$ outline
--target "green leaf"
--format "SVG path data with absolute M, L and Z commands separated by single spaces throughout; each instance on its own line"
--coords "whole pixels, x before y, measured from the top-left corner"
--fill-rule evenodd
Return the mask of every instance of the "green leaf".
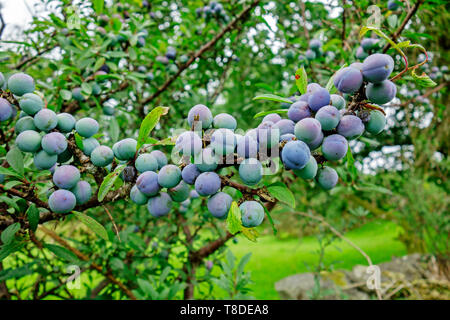
M 26 212 L 31 230 L 34 231 L 36 230 L 39 222 L 40 216 L 39 211 L 35 205 L 36 204 L 31 204 L 31 205 L 27 210 Z
M 5 245 L 1 246 L 0 253 L 0 262 L 11 254 L 22 249 L 24 247 L 24 243 L 18 242 L 12 242 L 12 243 Z
M 366 144 L 366 146 L 376 147 L 380 145 L 380 142 L 376 140 L 361 136 L 357 139 Z
M 13 171 L 13 170 L 9 168 L 5 168 L 0 166 L 0 174 L 2 174 L 8 176 L 13 176 L 17 178 L 22 178 L 22 176 L 21 176 L 17 173 Z
M 119 165 L 115 170 L 107 175 L 104 179 L 100 187 L 99 186 L 98 197 L 98 202 L 102 202 L 105 197 L 114 184 L 117 179 L 126 166 L 126 164 L 122 164 L 124 165 Z
M 354 164 L 355 163 L 350 146 L 348 146 L 348 150 L 346 156 L 347 165 L 347 169 L 349 172 L 353 181 L 356 179 L 357 175 L 357 169 Z
M 104 57 L 100 57 L 102 58 L 97 59 L 95 64 L 93 68 L 94 71 L 97 71 L 100 67 L 104 65 L 106 60 Z
M 83 140 L 81 136 L 77 133 L 75 133 L 75 141 L 78 148 L 82 150 L 84 149 Z
M 298 89 L 301 94 L 305 94 L 306 93 L 307 85 L 307 75 L 305 70 L 304 67 L 302 67 L 298 69 L 295 74 L 295 82 Z
M 288 205 L 292 208 L 295 208 L 295 198 L 292 192 L 288 189 L 286 185 L 280 182 L 278 182 L 268 186 L 267 189 L 270 194 L 278 200 Z
M 109 240 L 107 232 L 103 225 L 102 225 L 97 221 L 91 217 L 79 212 L 78 212 L 73 211 L 74 215 L 84 224 L 101 238 L 107 241 Z
M 248 253 L 242 257 L 238 265 L 236 270 L 237 272 L 237 274 L 242 274 L 244 271 L 245 266 L 249 261 L 251 257 L 252 253 L 250 252 Z
M 32 266 L 36 263 L 32 262 L 18 268 L 11 268 L 0 271 L 0 282 L 2 282 L 11 279 L 21 278 L 34 272 L 34 270 L 30 268 Z
M 253 98 L 253 100 L 266 100 L 292 104 L 292 101 L 287 98 L 286 98 L 272 94 L 261 94 L 263 95 L 259 95 Z
M 241 216 L 241 212 L 237 204 L 237 202 L 233 201 L 227 216 L 227 227 L 230 233 L 235 234 L 240 231 L 241 231 L 242 227 Z
M 141 279 L 137 279 L 137 282 L 139 287 L 145 295 L 149 297 L 153 300 L 157 300 L 159 295 L 158 294 L 158 293 L 148 281 Z
M 393 194 L 391 190 L 388 189 L 377 185 L 367 183 L 363 183 L 365 184 L 356 187 L 357 190 L 368 192 L 375 192 L 391 195 Z
M 7 161 L 12 168 L 18 173 L 22 176 L 24 175 L 24 167 L 23 156 L 20 150 L 16 148 L 12 148 L 7 154 L 6 157 Z
M 165 145 L 163 146 L 170 145 L 175 145 L 175 142 L 173 137 L 169 137 L 162 140 L 158 141 L 157 140 L 153 143 L 151 144 L 158 145 Z
M 8 190 L 18 185 L 23 184 L 23 182 L 21 181 L 13 180 L 15 181 L 10 181 L 6 183 L 5 183 L 4 187 L 5 185 L 4 189 Z
M 256 118 L 260 117 L 265 116 L 272 113 L 282 114 L 286 114 L 288 111 L 288 109 L 275 109 L 277 110 L 263 111 L 258 113 L 253 117 Z
M 18 211 L 20 211 L 20 210 L 16 202 L 16 200 L 10 198 L 2 195 L 1 197 L 0 195 L 0 202 L 5 202 L 8 206 L 13 208 Z
M 413 81 L 417 84 L 423 87 L 433 87 L 437 85 L 429 76 L 424 73 L 421 74 L 423 75 L 418 75 L 415 73 L 415 69 L 414 68 L 411 72 L 411 76 L 413 77 Z
M 72 92 L 68 90 L 62 89 L 61 91 L 60 89 L 60 94 L 63 100 L 67 100 L 66 101 L 71 99 L 72 97 Z
M 155 108 L 145 117 L 140 126 L 137 146 L 137 150 L 139 150 L 145 142 L 148 137 L 150 133 L 159 121 L 161 116 L 167 114 L 169 109 L 169 108 L 160 106 Z
M 82 93 L 88 95 L 86 96 L 90 96 L 92 93 L 92 86 L 88 83 L 85 82 L 81 84 Z
M 75 263 L 75 262 L 79 262 L 79 260 L 76 255 L 67 249 L 61 246 L 52 244 L 45 244 L 44 247 L 51 251 L 54 254 L 58 257 L 64 260 Z
M 396 15 L 389 15 L 387 19 L 388 23 L 391 28 L 395 28 L 397 24 L 398 20 L 398 16 Z
M 116 118 L 114 117 L 112 117 L 111 121 L 110 119 L 109 133 L 111 138 L 114 142 L 118 140 L 120 131 L 120 128 Z
M 256 228 L 250 228 L 242 227 L 241 231 L 244 236 L 249 240 L 253 242 L 256 242 L 259 235 L 259 233 Z
M 266 206 L 263 206 L 264 209 L 269 221 L 270 222 L 272 227 L 273 233 L 275 236 L 277 233 L 277 228 L 276 230 L 275 225 L 272 218 L 270 213 Z
M 93 0 L 93 7 L 96 13 L 98 14 L 102 14 L 104 6 L 104 0 Z
M 20 229 L 20 223 L 14 223 L 6 228 L 1 234 L 1 242 L 2 240 L 3 244 L 8 245 L 13 240 L 14 240 L 15 235 Z

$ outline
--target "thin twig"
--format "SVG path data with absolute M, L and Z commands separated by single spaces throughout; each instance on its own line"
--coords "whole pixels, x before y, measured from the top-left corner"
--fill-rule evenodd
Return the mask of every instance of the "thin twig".
M 392 36 L 392 40 L 395 42 L 402 32 L 406 25 L 409 21 L 414 15 L 417 11 L 419 7 L 425 0 L 418 0 L 412 9 L 410 10 L 405 18 L 402 23 Z M 391 44 L 388 42 L 383 49 L 383 53 L 386 53 L 389 48 L 390 48 Z
M 294 213 L 302 216 L 307 217 L 320 222 L 325 226 L 330 229 L 333 233 L 341 239 L 346 242 L 352 247 L 358 251 L 367 261 L 369 265 L 369 266 L 373 266 L 373 264 L 371 258 L 358 246 L 350 240 L 344 236 L 337 230 L 326 221 L 323 217 L 315 215 L 311 215 L 306 213 L 300 212 L 296 212 Z M 382 300 L 382 296 L 380 291 L 377 287 L 375 290 L 377 294 L 379 300 Z
M 104 204 L 103 207 L 107 213 L 113 225 L 115 231 L 118 238 L 119 242 L 121 242 L 121 240 L 120 236 L 119 231 L 115 222 L 112 216 L 109 211 Z

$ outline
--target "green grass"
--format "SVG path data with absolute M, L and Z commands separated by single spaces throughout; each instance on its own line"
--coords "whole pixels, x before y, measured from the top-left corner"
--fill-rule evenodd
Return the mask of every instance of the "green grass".
M 251 251 L 252 256 L 245 270 L 251 271 L 253 283 L 251 287 L 253 291 L 252 295 L 258 299 L 280 299 L 274 287 L 275 282 L 287 276 L 299 273 L 309 272 L 307 265 L 311 267 L 317 266 L 319 246 L 316 237 L 306 237 L 299 239 L 280 240 L 273 236 L 266 236 L 261 238 L 255 243 L 242 239 L 236 244 L 230 244 L 231 251 L 239 258 Z M 392 222 L 376 221 L 367 224 L 360 228 L 348 232 L 345 236 L 357 245 L 369 255 L 374 264 L 390 260 L 394 256 L 402 256 L 407 253 L 404 245 L 395 238 L 402 229 Z M 358 264 L 368 265 L 365 259 L 358 251 L 339 239 L 326 249 L 324 261 L 326 265 L 333 264 L 334 269 L 349 269 Z

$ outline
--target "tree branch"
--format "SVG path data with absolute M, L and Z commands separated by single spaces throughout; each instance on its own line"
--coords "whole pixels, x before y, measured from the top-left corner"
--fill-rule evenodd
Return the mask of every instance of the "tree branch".
M 395 42 L 402 32 L 406 25 L 413 16 L 417 11 L 419 7 L 425 0 L 418 0 L 411 10 L 410 10 L 405 18 L 402 23 L 392 36 L 392 38 L 391 39 Z M 388 42 L 383 49 L 383 53 L 386 53 L 387 51 L 390 47 L 391 46 L 389 42 Z
M 149 97 L 143 101 L 142 106 L 151 102 L 155 99 L 167 89 L 192 63 L 204 53 L 209 50 L 228 32 L 235 28 L 238 22 L 245 19 L 250 11 L 259 4 L 260 0 L 253 0 L 251 4 L 244 8 L 242 12 L 237 15 L 229 24 L 210 41 L 204 45 L 197 51 L 193 54 L 187 62 L 179 67 L 178 72 L 170 78 L 159 88 Z

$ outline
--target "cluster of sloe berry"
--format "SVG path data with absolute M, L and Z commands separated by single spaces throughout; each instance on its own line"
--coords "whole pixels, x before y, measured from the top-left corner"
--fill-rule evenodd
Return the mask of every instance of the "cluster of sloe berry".
M 226 12 L 221 4 L 215 1 L 211 1 L 209 4 L 203 7 L 197 8 L 195 12 L 196 12 L 197 17 L 199 18 L 203 17 L 207 23 L 208 22 L 214 17 L 217 21 L 221 21 L 227 23 L 230 19 Z
M 67 213 L 90 200 L 93 193 L 89 182 L 81 180 L 80 170 L 69 161 L 74 153 L 73 131 L 83 138 L 81 150 L 94 166 L 112 171 L 116 164 L 128 164 L 119 177 L 125 182 L 134 183 L 130 193 L 131 200 L 137 204 L 146 205 L 151 215 L 157 218 L 166 215 L 171 211 L 174 202 L 179 204 L 179 212 L 186 212 L 193 198 L 208 197 L 207 207 L 212 216 L 225 219 L 234 199 L 221 189 L 226 185 L 237 188 L 228 177 L 217 174 L 223 167 L 235 167 L 243 184 L 254 187 L 260 183 L 268 166 L 279 158 L 286 170 L 292 170 L 295 175 L 304 179 L 314 179 L 321 188 L 331 190 L 338 183 L 338 173 L 331 167 L 323 164 L 328 161 L 333 162 L 344 158 L 348 150 L 348 140 L 356 139 L 366 131 L 372 134 L 379 134 L 384 128 L 386 120 L 381 108 L 370 103 L 383 104 L 393 100 L 397 88 L 388 78 L 393 70 L 394 62 L 390 56 L 376 53 L 366 58 L 363 63 L 355 63 L 338 71 L 334 77 L 334 85 L 347 99 L 337 94 L 330 94 L 328 90 L 316 83 L 308 83 L 305 94 L 292 97 L 286 120 L 276 113 L 267 114 L 259 125 L 243 134 L 236 133 L 237 121 L 231 114 L 219 113 L 214 118 L 209 108 L 200 104 L 191 108 L 186 119 L 191 129 L 178 135 L 173 150 L 182 156 L 177 165 L 168 163 L 166 155 L 157 149 L 148 153 L 144 147 L 137 151 L 137 140 L 129 138 L 118 141 L 111 148 L 101 144 L 94 136 L 99 131 L 99 124 L 92 118 L 76 119 L 68 113 L 57 114 L 46 107 L 41 97 L 34 93 L 35 85 L 33 78 L 23 73 L 12 74 L 7 81 L 0 73 L 0 86 L 3 90 L 0 100 L 0 122 L 15 118 L 15 108 L 5 90 L 9 89 L 21 110 L 19 118 L 15 125 L 16 143 L 19 150 L 33 154 L 36 169 L 52 171 L 56 191 L 50 194 L 48 202 L 51 210 L 57 213 Z M 251 228 L 261 224 L 265 215 L 264 207 L 249 192 L 239 201 L 243 226 Z

